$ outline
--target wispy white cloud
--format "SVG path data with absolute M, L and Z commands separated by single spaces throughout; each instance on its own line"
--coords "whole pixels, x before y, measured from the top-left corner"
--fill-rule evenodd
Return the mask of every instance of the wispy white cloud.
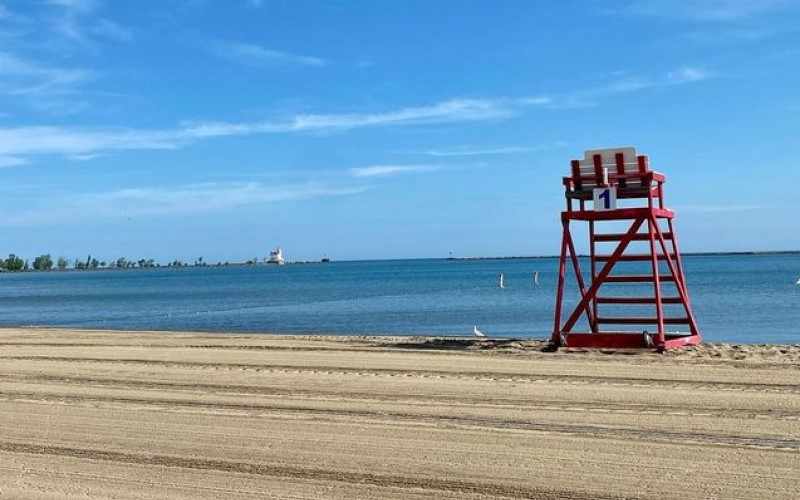
M 113 130 L 95 131 L 77 130 L 55 127 L 22 127 L 18 128 L 0 128 L 0 155 L 60 154 L 75 155 L 104 151 L 134 149 L 169 149 L 177 147 L 180 142 L 180 132 Z
M 768 209 L 769 207 L 765 205 L 755 204 L 731 205 L 722 204 L 718 205 L 713 205 L 708 204 L 704 205 L 679 205 L 674 207 L 676 211 L 694 213 L 712 213 L 735 212 L 758 211 Z
M 89 80 L 94 75 L 91 71 L 75 68 L 66 68 L 45 65 L 5 52 L 0 51 L 0 75 L 6 78 L 0 87 L 7 92 L 16 94 L 31 93 L 45 89 L 71 86 Z
M 203 183 L 161 188 L 135 188 L 90 195 L 76 202 L 77 206 L 97 205 L 116 213 L 142 215 L 187 213 L 216 211 L 240 206 L 264 204 L 333 196 L 349 195 L 363 192 L 366 188 L 362 186 L 336 186 L 311 183 L 280 185 L 269 185 L 256 182 L 236 182 L 232 183 Z
M 426 155 L 438 157 L 476 156 L 485 155 L 494 155 L 511 154 L 525 152 L 531 150 L 528 147 L 514 146 L 480 149 L 476 149 L 466 146 L 456 148 L 447 150 L 429 150 L 424 152 Z
M 426 106 L 402 108 L 398 110 L 379 113 L 313 114 L 298 115 L 283 121 L 247 122 L 240 123 L 220 122 L 187 122 L 175 129 L 153 130 L 109 129 L 85 129 L 41 126 L 9 128 L 0 128 L 0 155 L 63 154 L 69 155 L 97 153 L 105 151 L 143 149 L 175 149 L 199 140 L 221 137 L 271 133 L 289 133 L 332 130 L 341 130 L 367 127 L 449 123 L 507 118 L 519 112 L 520 104 L 512 100 L 470 99 L 455 99 Z
M 71 11 L 86 13 L 91 12 L 96 7 L 97 3 L 95 0 L 50 0 L 46 2 L 50 5 L 66 8 Z
M 553 97 L 549 96 L 537 96 L 533 97 L 526 97 L 514 99 L 515 102 L 520 105 L 531 106 L 545 106 L 553 103 Z
M 185 122 L 172 129 L 98 129 L 38 126 L 0 128 L 0 155 L 17 156 L 45 154 L 84 155 L 119 150 L 173 149 L 198 141 L 213 138 L 250 135 L 344 130 L 371 127 L 376 127 L 455 123 L 507 119 L 518 115 L 532 107 L 556 108 L 582 104 L 588 99 L 597 99 L 606 95 L 639 90 L 659 86 L 684 84 L 708 79 L 710 74 L 699 68 L 683 67 L 659 79 L 619 80 L 600 87 L 552 97 L 547 96 L 485 99 L 473 98 L 452 99 L 424 106 L 407 107 L 383 112 L 328 114 L 301 114 L 282 120 L 254 122 Z M 16 64 L 17 72 L 29 71 L 24 65 Z M 61 76 L 67 81 L 71 81 L 67 73 Z M 74 76 L 77 82 L 84 75 Z
M 657 17 L 698 21 L 735 21 L 744 20 L 751 21 L 756 16 L 799 7 L 797 0 L 644 0 L 634 0 L 627 4 L 626 11 L 631 14 L 639 16 Z
M 256 206 L 326 197 L 354 195 L 366 191 L 366 186 L 307 183 L 272 185 L 255 182 L 231 182 L 191 184 L 165 187 L 129 188 L 106 192 L 86 193 L 52 197 L 41 203 L 37 209 L 15 212 L 11 216 L 0 219 L 0 227 L 59 224 L 65 221 L 76 222 L 92 219 L 121 219 L 133 217 L 164 216 L 219 212 L 239 207 Z
M 52 10 L 53 18 L 52 23 L 57 33 L 67 40 L 82 44 L 88 43 L 86 36 L 83 16 L 92 12 L 96 6 L 96 2 L 89 0 L 51 0 L 47 3 L 60 9 Z
M 681 84 L 695 82 L 705 80 L 712 77 L 713 75 L 707 71 L 701 68 L 687 66 L 668 73 L 666 81 L 667 84 Z
M 281 65 L 302 66 L 314 66 L 319 67 L 327 65 L 327 61 L 321 58 L 305 55 L 301 55 L 279 50 L 264 47 L 254 44 L 238 43 L 222 41 L 218 41 L 210 45 L 214 53 L 221 57 L 240 64 L 255 67 L 260 67 Z
M 372 166 L 352 168 L 348 170 L 349 174 L 354 177 L 361 178 L 386 177 L 412 173 L 434 172 L 439 170 L 443 167 L 436 165 L 376 165 Z
M 68 157 L 70 160 L 79 161 L 87 161 L 101 157 L 103 155 L 97 154 L 75 154 Z
M 68 68 L 44 64 L 14 55 L 7 52 L 0 51 L 0 94 L 4 94 L 37 110 L 52 111 L 60 112 L 79 109 L 83 106 L 83 101 L 76 95 L 80 87 L 95 78 L 95 72 L 79 68 Z
M 89 28 L 92 33 L 103 38 L 124 42 L 132 41 L 133 37 L 131 30 L 119 24 L 107 19 L 99 19 Z
M 50 2 L 43 2 L 32 14 L 30 10 L 20 8 L 14 3 L 15 10 L 0 4 L 0 80 L 0 98 L 6 98 L 4 105 L 11 107 L 25 107 L 36 110 L 61 113 L 67 109 L 74 109 L 83 105 L 82 99 L 77 96 L 78 89 L 95 78 L 95 72 L 83 68 L 71 66 L 63 48 L 62 35 L 54 25 L 61 16 L 65 8 Z M 55 48 L 56 58 L 46 58 L 46 51 Z
M 55 33 L 59 35 L 63 40 L 77 46 L 94 48 L 97 44 L 95 38 L 125 42 L 132 40 L 132 33 L 129 29 L 108 19 L 99 16 L 99 2 L 94 0 L 49 0 L 48 4 L 54 7 L 50 11 L 50 22 Z
M 23 165 L 28 163 L 28 160 L 23 158 L 4 156 L 0 156 L 0 168 L 11 167 Z
M 675 70 L 669 71 L 663 76 L 622 76 L 606 85 L 588 89 L 577 92 L 576 94 L 585 96 L 594 95 L 624 93 L 638 91 L 650 88 L 684 84 L 702 81 L 711 78 L 713 74 L 702 68 L 690 66 L 684 66 Z
M 97 2 L 83 0 L 47 0 L 32 15 L 29 11 L 13 12 L 6 8 L 0 10 L 0 17 L 3 21 L 1 33 L 5 42 L 0 50 L 0 95 L 12 96 L 14 103 L 53 114 L 66 114 L 88 109 L 87 83 L 97 80 L 100 71 L 72 65 L 68 62 L 74 58 L 64 57 L 74 49 L 96 48 L 96 38 L 123 40 L 129 40 L 131 36 L 129 31 L 116 23 L 98 16 Z M 57 58 L 45 57 L 47 50 L 58 54 Z
M 486 155 L 497 155 L 514 154 L 535 151 L 542 151 L 565 146 L 567 143 L 563 141 L 559 141 L 551 144 L 542 144 L 527 146 L 512 146 L 490 147 L 477 147 L 469 145 L 464 145 L 447 149 L 437 149 L 413 153 L 415 154 L 422 154 L 437 157 L 481 156 Z
M 614 79 L 602 85 L 595 87 L 582 89 L 556 97 L 554 107 L 577 107 L 589 105 L 598 99 L 615 95 L 643 91 L 654 88 L 689 84 L 699 82 L 713 78 L 714 74 L 702 68 L 694 66 L 683 66 L 660 76 L 647 76 L 629 75 L 623 72 L 616 75 Z
M 344 129 L 375 126 L 411 124 L 450 123 L 454 122 L 477 121 L 507 118 L 516 115 L 524 104 L 518 100 L 500 99 L 453 99 L 426 106 L 404 108 L 394 111 L 379 113 L 356 113 L 332 115 L 298 115 L 289 123 L 284 124 L 284 128 L 294 131 L 328 129 Z
M 535 151 L 542 151 L 565 146 L 567 143 L 563 141 L 559 141 L 549 144 L 541 144 L 526 146 L 511 146 L 489 147 L 477 147 L 470 145 L 464 145 L 447 149 L 436 149 L 415 153 L 438 157 L 480 156 L 487 155 L 497 155 L 514 154 Z

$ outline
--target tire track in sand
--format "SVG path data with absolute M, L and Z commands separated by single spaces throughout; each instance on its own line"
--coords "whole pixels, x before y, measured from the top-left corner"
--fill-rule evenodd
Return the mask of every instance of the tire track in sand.
M 292 374 L 305 373 L 331 375 L 344 375 L 429 378 L 471 380 L 525 382 L 538 382 L 595 385 L 674 388 L 690 390 L 748 391 L 756 392 L 800 394 L 800 384 L 783 384 L 758 382 L 750 383 L 739 382 L 674 380 L 661 378 L 605 376 L 601 374 L 591 376 L 570 374 L 553 375 L 505 372 L 457 371 L 384 368 L 344 368 L 336 366 L 271 365 L 267 364 L 215 363 L 192 361 L 173 361 L 136 358 L 102 358 L 55 356 L 0 356 L 0 360 L 39 361 L 97 364 L 111 364 L 131 366 L 155 366 L 169 368 L 190 368 L 202 370 L 229 370 Z
M 444 415 L 436 415 L 391 411 L 384 409 L 372 411 L 305 407 L 277 403 L 269 404 L 206 402 L 185 400 L 105 396 L 61 395 L 46 395 L 29 392 L 0 391 L 6 400 L 26 402 L 66 403 L 94 405 L 98 403 L 144 406 L 162 410 L 183 410 L 237 411 L 251 413 L 278 412 L 288 415 L 312 415 L 318 417 L 356 418 L 361 421 L 382 422 L 389 420 L 404 420 L 406 425 L 447 425 L 472 428 L 512 430 L 588 436 L 586 437 L 692 444 L 703 444 L 709 446 L 727 446 L 795 452 L 800 450 L 800 439 L 739 436 L 684 430 L 678 431 L 641 429 L 618 426 L 546 423 L 517 419 Z
M 218 395 L 281 396 L 312 398 L 325 398 L 329 401 L 372 402 L 391 404 L 400 403 L 420 406 L 434 404 L 440 404 L 458 406 L 481 405 L 485 407 L 498 406 L 514 406 L 522 409 L 574 411 L 584 412 L 599 411 L 611 413 L 711 417 L 731 417 L 743 419 L 760 419 L 800 421 L 800 411 L 771 408 L 761 412 L 748 408 L 719 408 L 689 404 L 675 405 L 651 402 L 626 404 L 597 402 L 583 403 L 552 399 L 521 400 L 517 398 L 487 398 L 482 396 L 434 394 L 419 394 L 407 395 L 399 393 L 369 392 L 293 388 L 289 389 L 254 385 L 191 383 L 73 376 L 66 377 L 42 375 L 16 375 L 0 374 L 0 381 L 31 383 L 45 382 L 55 385 L 81 387 L 99 387 L 119 390 L 130 389 L 186 391 Z M 7 393 L 0 389 L 0 396 Z
M 203 459 L 169 455 L 132 453 L 86 448 L 33 444 L 6 441 L 0 441 L 0 451 L 22 454 L 46 455 L 107 462 L 190 469 L 209 470 L 290 479 L 339 482 L 353 484 L 366 484 L 375 486 L 411 489 L 421 489 L 454 493 L 474 494 L 538 500 L 644 500 L 646 497 L 599 495 L 595 493 L 589 494 L 577 491 L 551 489 L 454 478 L 423 476 L 411 476 L 292 466 L 282 464 Z

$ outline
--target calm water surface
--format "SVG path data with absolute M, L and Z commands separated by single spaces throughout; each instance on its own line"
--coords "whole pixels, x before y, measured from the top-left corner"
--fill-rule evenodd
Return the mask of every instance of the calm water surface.
M 192 330 L 231 332 L 281 332 L 468 335 L 474 324 L 490 336 L 547 337 L 552 330 L 558 259 L 540 259 L 464 261 L 428 260 L 350 262 L 254 267 L 104 270 L 97 271 L 0 274 L 0 326 L 28 325 L 120 329 Z M 684 265 L 695 315 L 706 340 L 749 343 L 800 343 L 800 285 L 794 284 L 800 276 L 800 255 L 750 255 L 746 256 L 685 256 Z M 617 285 L 626 287 L 613 295 L 647 293 L 646 285 Z M 497 273 L 504 273 L 505 289 L 497 288 Z M 570 297 L 578 296 L 573 283 L 568 291 Z M 539 285 L 535 284 L 531 273 L 539 271 Z

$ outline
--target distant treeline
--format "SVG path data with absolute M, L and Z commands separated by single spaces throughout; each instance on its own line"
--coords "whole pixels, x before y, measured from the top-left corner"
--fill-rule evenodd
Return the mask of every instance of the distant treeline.
M 0 259 L 0 271 L 9 271 L 13 272 L 35 270 L 42 271 L 75 269 L 73 270 L 139 268 L 208 266 L 202 257 L 197 258 L 192 264 L 176 259 L 165 264 L 158 263 L 153 258 L 144 258 L 137 260 L 132 260 L 122 257 L 114 261 L 101 261 L 89 255 L 86 259 L 77 259 L 71 260 L 61 255 L 54 261 L 52 254 L 42 254 L 30 261 L 12 253 L 5 259 Z M 216 266 L 243 265 L 240 263 L 218 262 Z M 258 257 L 245 262 L 244 265 L 256 265 L 259 261 Z

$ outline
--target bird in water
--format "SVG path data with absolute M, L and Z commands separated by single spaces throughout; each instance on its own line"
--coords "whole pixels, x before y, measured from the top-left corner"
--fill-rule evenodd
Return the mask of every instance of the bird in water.
M 473 328 L 473 335 L 479 337 L 485 337 L 485 334 L 478 330 L 476 325 L 474 325 Z

